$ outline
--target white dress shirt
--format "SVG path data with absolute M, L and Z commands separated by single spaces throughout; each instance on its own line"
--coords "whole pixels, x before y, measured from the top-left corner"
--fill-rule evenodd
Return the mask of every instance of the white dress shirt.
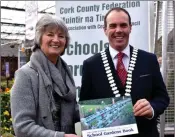
M 123 60 L 123 63 L 127 72 L 128 69 L 130 60 L 130 48 L 129 43 L 126 48 L 122 51 L 121 52 L 124 53 L 124 56 L 122 60 Z M 114 49 L 110 46 L 109 47 L 109 52 L 110 54 L 115 67 L 115 70 L 117 65 L 117 59 L 118 61 L 117 57 L 117 54 L 120 52 L 118 51 Z

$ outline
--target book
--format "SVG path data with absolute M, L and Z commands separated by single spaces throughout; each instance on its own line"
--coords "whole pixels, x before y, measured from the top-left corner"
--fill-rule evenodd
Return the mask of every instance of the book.
M 133 111 L 133 107 L 131 98 L 129 97 L 114 97 L 110 98 L 106 98 L 89 100 L 79 101 L 80 118 L 82 134 L 83 137 L 109 137 L 129 135 L 133 134 L 137 134 L 138 132 L 137 124 L 135 118 Z

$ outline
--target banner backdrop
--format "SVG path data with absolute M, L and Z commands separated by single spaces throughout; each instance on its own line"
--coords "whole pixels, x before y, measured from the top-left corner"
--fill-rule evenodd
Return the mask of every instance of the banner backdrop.
M 148 34 L 149 30 L 148 25 L 149 21 L 148 16 L 148 1 L 56 1 L 56 15 L 64 20 L 68 27 L 71 39 L 70 45 L 67 49 L 63 58 L 68 64 L 72 72 L 77 87 L 77 91 L 79 91 L 81 84 L 81 79 L 82 73 L 81 73 L 83 61 L 89 57 L 99 52 L 109 46 L 108 40 L 103 31 L 104 16 L 111 8 L 116 7 L 120 7 L 124 8 L 129 12 L 131 16 L 132 26 L 132 31 L 130 37 L 130 44 L 135 47 L 141 49 L 148 51 L 149 49 L 149 39 Z

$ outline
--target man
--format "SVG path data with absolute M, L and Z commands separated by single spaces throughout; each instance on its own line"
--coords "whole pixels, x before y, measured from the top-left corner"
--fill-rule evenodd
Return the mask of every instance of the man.
M 158 57 L 158 62 L 160 67 L 160 71 L 162 74 L 162 57 Z
M 132 137 L 159 137 L 157 128 L 157 124 L 156 120 L 159 115 L 162 114 L 167 107 L 169 103 L 169 98 L 167 93 L 166 88 L 161 75 L 157 59 L 155 55 L 144 51 L 135 49 L 129 45 L 129 36 L 131 32 L 131 19 L 129 13 L 124 9 L 116 7 L 110 10 L 106 15 L 104 19 L 104 30 L 105 34 L 108 38 L 110 46 L 104 51 L 95 55 L 84 61 L 83 65 L 82 76 L 82 85 L 80 95 L 80 101 L 84 100 L 104 98 L 112 97 L 127 96 L 131 96 L 133 103 L 133 108 L 139 132 L 139 134 L 135 135 L 129 135 Z

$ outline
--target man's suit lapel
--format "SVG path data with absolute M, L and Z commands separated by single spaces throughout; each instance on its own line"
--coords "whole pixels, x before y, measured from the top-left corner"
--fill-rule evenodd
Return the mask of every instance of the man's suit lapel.
M 139 49 L 138 51 L 136 63 L 134 69 L 132 73 L 132 88 L 134 86 L 136 81 L 139 76 L 139 74 L 140 66 L 142 62 L 139 61 Z M 133 48 L 134 47 L 130 46 L 130 58 L 131 60 L 132 52 L 133 52 Z M 133 91 L 132 90 L 132 92 L 133 92 Z

